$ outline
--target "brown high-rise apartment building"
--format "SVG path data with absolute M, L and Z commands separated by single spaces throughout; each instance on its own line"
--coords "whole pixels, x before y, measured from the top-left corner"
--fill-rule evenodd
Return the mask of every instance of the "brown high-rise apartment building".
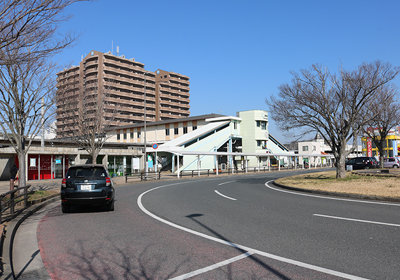
M 181 74 L 159 70 L 152 72 L 144 70 L 144 64 L 131 59 L 107 53 L 93 51 L 80 62 L 79 66 L 74 66 L 57 73 L 57 114 L 56 118 L 57 134 L 59 138 L 66 137 L 74 128 L 74 120 L 66 113 L 68 102 L 60 102 L 64 98 L 79 98 L 83 95 L 95 95 L 99 92 L 106 92 L 107 105 L 111 108 L 105 108 L 104 118 L 110 117 L 106 115 L 118 106 L 118 110 L 113 111 L 112 126 L 118 127 L 124 125 L 143 122 L 145 114 L 148 122 L 188 117 L 190 113 L 189 77 Z

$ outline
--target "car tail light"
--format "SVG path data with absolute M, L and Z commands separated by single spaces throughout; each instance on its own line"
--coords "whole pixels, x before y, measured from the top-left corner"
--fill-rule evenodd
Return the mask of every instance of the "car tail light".
M 106 177 L 106 185 L 107 187 L 111 185 L 111 179 L 108 177 Z
M 66 186 L 66 178 L 65 178 L 61 180 L 63 181 L 62 182 L 61 187 L 65 188 Z

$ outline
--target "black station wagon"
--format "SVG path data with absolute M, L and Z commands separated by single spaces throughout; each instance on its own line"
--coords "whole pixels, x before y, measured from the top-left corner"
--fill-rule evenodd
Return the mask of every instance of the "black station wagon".
M 353 166 L 353 170 L 360 169 L 364 169 L 377 168 L 378 164 L 375 158 L 373 157 L 359 157 L 351 159 L 345 163 L 346 166 L 351 165 Z
M 111 179 L 107 171 L 103 165 L 93 164 L 87 164 L 83 165 L 75 165 L 70 167 L 67 172 L 66 176 L 62 181 L 61 190 L 62 212 L 67 214 L 70 210 L 70 205 L 106 205 L 108 211 L 114 211 L 114 204 L 115 190 Z

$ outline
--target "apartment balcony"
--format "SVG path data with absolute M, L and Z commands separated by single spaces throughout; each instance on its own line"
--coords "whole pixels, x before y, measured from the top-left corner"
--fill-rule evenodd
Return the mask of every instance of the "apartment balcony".
M 174 83 L 170 83 L 169 85 L 174 88 L 177 88 L 179 90 L 180 88 L 181 92 L 183 90 L 189 91 L 190 90 L 189 86 L 181 85 L 183 84 Z
M 118 110 L 129 111 L 140 113 L 143 113 L 144 103 L 142 102 L 123 100 L 111 97 L 106 97 L 107 102 L 111 102 L 117 104 L 116 107 L 118 107 Z M 156 106 L 155 103 L 146 103 L 146 108 L 151 110 L 155 110 Z M 111 108 L 114 107 L 110 105 L 106 108 Z
M 134 123 L 140 123 L 144 121 L 144 120 L 143 116 L 132 116 L 128 119 L 122 119 L 111 121 L 109 124 L 110 126 L 116 128 L 114 129 L 118 129 L 121 126 L 128 125 Z M 155 121 L 155 117 L 152 118 L 148 117 L 147 116 L 146 121 L 150 122 L 154 122 Z
M 172 102 L 176 103 L 180 103 L 181 101 L 185 101 L 185 99 L 184 99 L 179 96 L 177 96 L 171 95 L 170 98 L 172 101 Z
M 186 80 L 178 77 L 172 76 L 171 75 L 169 79 L 170 81 L 174 81 L 176 82 L 183 87 L 188 87 L 190 84 L 189 80 Z M 175 86 L 175 83 L 174 84 Z
M 134 94 L 135 94 L 136 91 L 139 94 L 144 94 L 144 88 L 140 88 L 126 85 L 119 83 L 115 83 L 107 81 L 105 81 L 104 84 L 104 86 L 106 86 L 114 90 L 114 92 L 118 92 L 118 91 L 114 89 L 118 89 L 122 91 L 122 92 Z M 154 89 L 146 87 L 146 96 L 151 96 L 155 97 L 155 93 Z
M 176 108 L 166 107 L 163 106 L 159 109 L 163 112 L 171 112 L 179 114 L 187 114 L 188 110 L 185 108 L 180 108 L 176 106 L 174 107 Z
M 124 115 L 119 114 L 117 115 L 116 115 L 114 120 L 110 123 L 111 126 L 115 126 L 117 127 L 128 124 L 132 124 L 134 122 L 142 122 L 144 121 L 144 117 L 142 116 Z M 146 121 L 151 122 L 155 121 L 155 115 L 147 115 L 146 120 Z
M 131 59 L 125 58 L 125 56 L 116 56 L 109 53 L 104 53 L 104 59 L 106 59 L 110 61 L 117 62 L 119 61 L 125 63 L 123 64 L 132 65 L 143 68 L 144 66 L 144 64 Z
M 86 76 L 92 73 L 98 73 L 98 68 L 96 67 L 90 67 L 92 68 L 88 68 L 84 71 L 85 75 Z
M 134 108 L 130 107 L 116 106 L 115 110 L 118 112 L 122 113 L 123 112 L 130 114 L 135 113 L 135 114 L 144 115 L 144 108 Z M 146 109 L 146 113 L 155 114 L 155 106 L 147 106 Z
M 97 75 L 88 75 L 90 76 L 86 76 L 84 80 L 85 80 L 86 84 L 87 83 L 91 81 L 95 81 L 95 83 L 98 83 L 98 79 Z
M 144 64 L 143 64 L 128 60 L 124 61 L 122 60 L 118 60 L 112 57 L 109 57 L 105 55 L 104 58 L 104 63 L 108 63 L 119 67 L 121 68 L 125 68 L 122 70 L 129 69 L 133 69 L 140 72 L 148 72 L 143 68 Z M 155 74 L 153 73 L 154 76 L 150 76 L 153 78 L 151 79 L 155 79 Z
M 111 89 L 109 92 L 112 97 L 115 98 L 121 99 L 120 103 L 121 102 L 125 102 L 128 101 L 139 102 L 143 103 L 144 101 L 144 94 L 140 92 L 127 92 L 115 90 Z M 156 100 L 155 96 L 150 94 L 146 94 L 146 102 L 150 103 L 154 103 L 157 101 Z
M 162 98 L 169 100 L 175 101 L 175 103 L 188 102 L 189 102 L 189 99 L 183 97 L 170 94 L 160 93 L 159 97 Z
M 68 118 L 70 119 L 57 120 L 56 124 L 58 129 L 58 127 L 60 127 L 64 126 L 65 127 L 70 127 L 75 123 L 75 119 L 73 118 Z
M 181 90 L 174 88 L 164 88 L 160 90 L 164 93 L 174 93 L 175 95 L 186 96 L 190 96 L 190 93 L 189 92 L 185 90 Z
M 105 75 L 107 76 L 109 75 L 113 76 L 112 72 L 113 74 L 114 72 L 114 76 L 118 76 L 121 74 L 129 76 L 133 78 L 137 78 L 141 80 L 143 80 L 143 73 L 138 74 L 137 72 L 132 69 L 133 70 L 127 70 L 111 67 L 113 66 L 108 66 L 104 65 L 103 68 L 106 73 Z M 155 80 L 148 76 L 146 76 L 146 80 L 153 81 L 155 84 Z M 148 78 L 150 79 L 147 79 Z M 143 82 L 142 83 L 143 85 Z
M 143 90 L 144 86 L 144 81 L 142 80 L 136 80 L 136 78 L 131 78 L 133 79 L 107 74 L 104 77 L 104 79 L 107 79 L 112 80 L 112 83 L 118 83 L 124 85 L 124 84 L 129 87 L 133 86 L 134 88 L 138 88 Z M 146 90 L 149 89 L 155 90 L 155 84 L 149 83 L 150 82 L 146 80 Z
M 86 67 L 87 68 L 94 65 L 98 65 L 99 59 L 98 61 L 98 56 L 94 56 L 96 57 L 92 57 L 88 59 L 84 62 L 84 64 Z
M 164 107 L 168 107 L 172 106 L 177 107 L 188 109 L 190 108 L 190 105 L 185 103 L 177 102 L 175 102 L 171 100 L 162 100 L 158 103 Z
M 188 111 L 180 115 L 173 114 L 170 112 L 164 112 L 160 113 L 160 118 L 171 119 L 186 117 L 188 117 L 190 114 L 190 112 Z

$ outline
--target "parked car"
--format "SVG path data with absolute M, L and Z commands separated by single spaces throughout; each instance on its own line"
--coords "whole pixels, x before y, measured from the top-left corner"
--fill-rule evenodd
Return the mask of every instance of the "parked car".
M 372 157 L 356 157 L 358 158 L 353 158 L 346 162 L 346 170 L 348 165 L 349 165 L 353 166 L 353 170 L 360 169 L 364 169 L 377 168 L 378 166 L 378 162 Z
M 386 168 L 399 168 L 400 164 L 400 162 L 397 158 L 393 157 L 388 157 L 390 158 L 384 158 L 384 163 L 383 167 Z
M 112 181 L 107 171 L 103 165 L 93 164 L 87 164 L 83 165 L 75 165 L 70 167 L 67 172 L 66 176 L 62 181 L 61 188 L 62 212 L 67 214 L 70 210 L 70 205 L 106 205 L 108 211 L 114 211 L 114 205 L 115 189 Z

